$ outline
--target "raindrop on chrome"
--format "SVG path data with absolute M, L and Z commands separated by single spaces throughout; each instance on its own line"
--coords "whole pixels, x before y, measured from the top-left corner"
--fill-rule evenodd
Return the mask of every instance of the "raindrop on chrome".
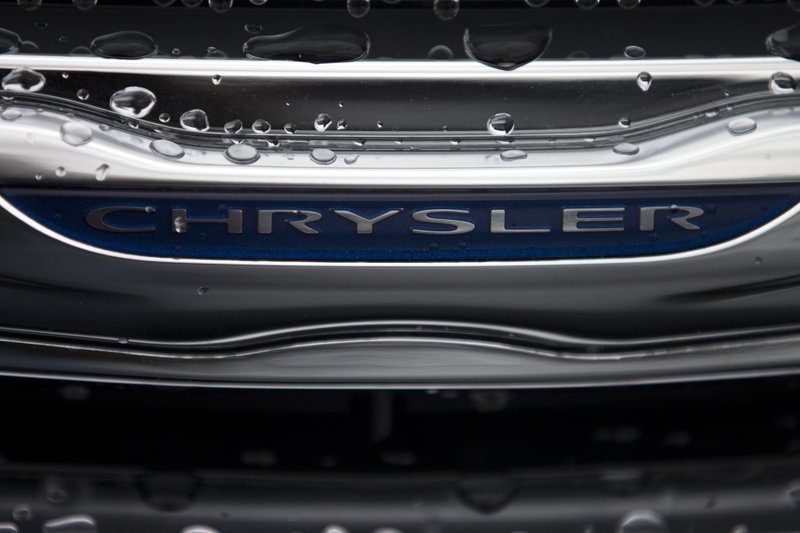
M 2 89 L 7 91 L 18 92 L 37 92 L 45 86 L 45 78 L 43 74 L 31 69 L 23 67 L 14 69 L 2 79 Z
M 243 128 L 243 124 L 241 120 L 235 119 L 224 124 L 223 128 L 226 133 L 231 134 L 235 134 L 240 132 Z
M 46 521 L 42 526 L 42 533 L 97 533 L 97 525 L 95 519 L 88 515 L 80 514 L 67 516 Z
M 158 120 L 163 123 L 167 123 L 171 120 L 171 116 L 168 113 L 164 112 L 159 115 Z
M 74 121 L 70 121 L 62 124 L 60 128 L 60 138 L 66 143 L 73 146 L 78 146 L 86 144 L 92 140 L 92 132 L 90 128 L 80 122 Z
M 653 81 L 652 75 L 647 72 L 642 72 L 637 75 L 636 82 L 637 86 L 644 92 L 649 91 Z
M 251 128 L 254 133 L 261 134 L 269 133 L 271 130 L 271 125 L 268 121 L 261 119 L 257 119 L 252 124 Z
M 329 165 L 335 162 L 337 158 L 336 153 L 329 149 L 319 148 L 311 151 L 310 156 L 311 160 L 319 164 L 325 165 Z
M 351 155 L 349 155 L 344 158 L 344 162 L 348 165 L 350 165 L 355 164 L 358 160 L 360 155 L 354 154 Z
M 315 118 L 314 123 L 315 130 L 319 132 L 323 132 L 327 130 L 331 126 L 332 122 L 331 118 L 328 114 L 322 113 Z
M 286 123 L 284 126 L 284 131 L 288 134 L 293 134 L 296 132 L 297 128 L 296 124 L 290 123 Z
M 21 111 L 15 108 L 9 108 L 0 112 L 0 116 L 3 120 L 12 121 L 16 120 L 22 116 Z
M 449 21 L 453 19 L 458 15 L 460 7 L 460 0 L 434 0 L 433 9 L 437 18 L 443 21 Z
M 228 11 L 233 6 L 233 0 L 208 0 L 209 7 L 214 11 L 220 13 Z
M 200 132 L 207 131 L 210 127 L 206 112 L 201 109 L 192 109 L 182 114 L 179 121 L 183 129 L 191 131 L 198 131 Z
M 150 147 L 151 151 L 163 157 L 174 159 L 179 159 L 185 155 L 183 148 L 174 142 L 164 139 L 151 141 Z
M 575 0 L 576 5 L 582 9 L 591 9 L 595 7 L 599 4 L 599 0 Z
M 211 80 L 213 85 L 218 85 L 221 83 L 222 79 L 221 75 L 217 74 L 213 75 L 212 74 Z
M 634 144 L 630 143 L 621 143 L 614 146 L 613 149 L 614 152 L 621 155 L 632 156 L 638 154 L 640 150 L 638 146 Z
M 78 99 L 82 101 L 87 101 L 90 96 L 90 92 L 86 89 L 82 88 L 77 91 L 76 95 Z
M 635 8 L 639 6 L 641 2 L 641 0 L 618 0 L 618 4 L 620 8 L 627 9 L 631 9 Z
M 344 119 L 340 119 L 337 123 L 336 125 L 336 129 L 340 131 L 345 130 L 346 130 L 348 126 L 348 122 Z
M 641 59 L 646 56 L 646 52 L 644 48 L 640 46 L 634 45 L 630 45 L 625 48 L 624 53 L 625 57 L 632 59 Z
M 549 0 L 525 0 L 525 3 L 530 7 L 538 8 L 543 7 L 549 3 Z
M 19 49 L 21 44 L 21 39 L 18 34 L 8 30 L 0 28 L 0 53 L 14 53 L 20 50 Z
M 454 55 L 453 51 L 447 46 L 443 45 L 436 45 L 430 49 L 427 55 L 428 59 L 435 60 L 448 60 L 453 59 Z
M 498 113 L 491 117 L 487 122 L 487 129 L 490 134 L 500 136 L 508 135 L 514 131 L 515 125 L 513 118 L 508 113 Z
M 616 530 L 619 533 L 668 533 L 669 529 L 663 517 L 659 513 L 646 509 L 632 511 L 625 515 L 620 521 Z
M 55 169 L 55 175 L 58 177 L 62 177 L 66 176 L 66 169 L 63 167 L 60 166 Z
M 731 120 L 728 124 L 728 131 L 733 135 L 743 135 L 751 133 L 757 129 L 757 125 L 756 121 L 748 117 L 742 117 Z
M 226 149 L 224 153 L 225 157 L 230 161 L 237 164 L 250 164 L 258 160 L 260 156 L 256 148 L 248 144 L 243 143 L 239 144 L 233 144 Z
M 625 128 L 629 128 L 631 125 L 631 120 L 628 116 L 624 116 L 619 119 L 618 124 L 620 127 Z
M 370 9 L 370 0 L 347 0 L 346 6 L 348 12 L 352 17 L 357 18 L 361 18 L 365 16 L 369 13 Z
M 108 175 L 109 170 L 109 166 L 106 164 L 102 164 L 95 170 L 95 179 L 100 182 L 105 181 Z
M 512 161 L 526 159 L 528 154 L 521 150 L 505 150 L 500 153 L 500 157 L 502 160 L 507 162 Z
M 131 86 L 113 93 L 110 99 L 110 108 L 114 111 L 125 116 L 135 118 L 143 118 L 152 110 L 156 103 L 156 96 L 152 92 L 145 88 L 135 86 Z
M 147 34 L 137 31 L 120 31 L 114 33 L 103 35 L 96 38 L 90 44 L 91 51 L 96 55 L 101 57 L 123 59 L 138 59 L 148 57 L 154 55 L 157 50 L 156 42 Z
M 790 94 L 795 92 L 797 88 L 797 83 L 794 77 L 784 72 L 777 72 L 772 75 L 770 79 L 769 86 L 770 91 L 776 94 Z

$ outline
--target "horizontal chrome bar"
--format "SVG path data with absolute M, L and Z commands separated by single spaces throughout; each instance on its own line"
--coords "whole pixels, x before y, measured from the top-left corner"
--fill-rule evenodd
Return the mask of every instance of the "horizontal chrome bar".
M 435 152 L 423 151 L 372 152 L 354 147 L 336 152 L 333 164 L 321 165 L 313 160 L 313 143 L 301 149 L 271 149 L 260 147 L 258 161 L 245 165 L 231 163 L 223 149 L 184 147 L 185 155 L 177 160 L 157 155 L 150 146 L 153 139 L 134 130 L 104 129 L 97 123 L 55 112 L 11 107 L 4 114 L 14 120 L 0 120 L 0 184 L 21 185 L 100 187 L 215 187 L 260 188 L 267 187 L 382 188 L 425 189 L 448 188 L 613 187 L 639 185 L 759 184 L 797 182 L 796 148 L 800 140 L 800 125 L 793 107 L 748 113 L 756 129 L 741 136 L 729 132 L 729 118 L 720 119 L 639 143 L 636 154 L 621 154 L 610 147 L 522 152 L 522 156 L 507 161 L 503 150 Z M 67 123 L 80 123 L 91 132 L 91 140 L 77 147 L 62 140 L 61 129 Z M 101 166 L 106 169 L 100 182 L 96 176 Z

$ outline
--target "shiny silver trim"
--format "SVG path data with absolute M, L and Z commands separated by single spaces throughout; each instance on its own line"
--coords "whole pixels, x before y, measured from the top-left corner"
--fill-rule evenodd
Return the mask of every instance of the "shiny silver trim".
M 692 354 L 698 352 L 724 352 L 743 348 L 755 350 L 777 344 L 800 344 L 800 325 L 726 331 L 702 334 L 622 340 L 577 337 L 544 331 L 487 324 L 440 321 L 359 321 L 286 328 L 225 338 L 183 342 L 169 342 L 141 339 L 119 339 L 33 330 L 21 328 L 0 328 L 0 343 L 17 344 L 150 358 L 178 360 L 223 360 L 253 357 L 268 357 L 271 353 L 334 346 L 379 345 L 398 343 L 406 345 L 425 344 L 477 347 L 566 361 L 595 362 L 599 363 Z M 306 341 L 293 340 L 304 336 L 338 334 L 344 338 Z M 595 354 L 581 351 L 602 348 L 610 351 Z M 468 335 L 485 339 L 464 339 Z M 416 336 L 409 330 L 418 329 Z M 12 338 L 9 334 L 21 335 Z
M 742 78 L 755 74 L 769 75 L 777 71 L 792 73 L 800 70 L 796 62 L 775 56 L 732 58 L 609 60 L 548 60 L 534 62 L 511 71 L 493 69 L 472 60 L 448 61 L 365 61 L 315 64 L 289 61 L 263 61 L 240 59 L 146 58 L 136 60 L 103 58 L 90 56 L 38 55 L 3 55 L 0 59 L 0 69 L 23 67 L 44 71 L 87 71 L 101 73 L 118 73 L 142 75 L 194 76 L 209 80 L 215 75 L 271 80 L 285 78 L 319 79 L 329 81 L 338 79 L 359 81 L 367 79 L 384 80 L 390 79 L 455 80 L 518 80 L 532 81 L 546 79 L 564 81 L 601 78 L 635 80 L 636 75 L 644 71 L 651 73 L 655 79 L 689 77 L 693 75 L 718 75 Z

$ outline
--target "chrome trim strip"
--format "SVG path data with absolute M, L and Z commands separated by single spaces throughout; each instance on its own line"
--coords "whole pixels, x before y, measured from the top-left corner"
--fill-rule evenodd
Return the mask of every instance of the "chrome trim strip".
M 46 71 L 83 71 L 148 75 L 183 75 L 209 78 L 215 74 L 266 79 L 290 78 L 362 80 L 366 79 L 479 80 L 524 80 L 551 79 L 561 81 L 598 78 L 635 80 L 637 74 L 646 70 L 655 76 L 680 78 L 696 75 L 720 75 L 745 78 L 751 75 L 770 75 L 777 71 L 799 73 L 800 67 L 796 62 L 773 56 L 738 58 L 609 60 L 547 60 L 534 62 L 511 71 L 493 69 L 472 60 L 436 61 L 384 61 L 376 60 L 340 63 L 315 64 L 289 61 L 262 61 L 242 59 L 221 59 L 147 58 L 132 60 L 81 56 L 8 54 L 0 57 L 0 69 L 22 67 Z
M 368 332 L 365 336 L 308 341 L 290 342 L 276 346 L 254 347 L 223 353 L 188 354 L 179 352 L 168 353 L 164 350 L 202 346 L 202 341 L 186 343 L 160 343 L 129 338 L 113 347 L 76 342 L 79 336 L 73 336 L 74 341 L 60 340 L 48 341 L 32 338 L 0 336 L 0 343 L 15 344 L 158 359 L 207 361 L 239 359 L 253 357 L 267 357 L 273 353 L 334 346 L 380 345 L 399 343 L 404 345 L 429 344 L 485 348 L 495 351 L 502 351 L 565 361 L 606 363 L 638 359 L 691 355 L 697 352 L 725 352 L 737 349 L 757 349 L 780 344 L 800 344 L 800 335 L 797 326 L 779 327 L 715 333 L 708 336 L 692 335 L 624 341 L 597 340 L 598 345 L 621 349 L 635 349 L 618 353 L 594 354 L 571 352 L 564 348 L 545 348 L 511 344 L 502 340 L 465 340 L 457 337 L 458 329 L 448 335 L 445 331 L 436 332 L 438 336 L 410 336 L 409 332 L 383 334 L 379 331 Z M 539 333 L 519 328 L 480 325 L 451 322 L 427 322 L 384 321 L 345 323 L 327 326 L 289 328 L 277 330 L 273 334 L 298 334 L 338 327 L 389 327 L 403 325 L 435 326 L 449 328 L 476 328 L 476 332 L 494 330 L 509 335 L 520 333 L 528 336 L 520 339 L 532 344 Z M 596 340 L 545 333 L 541 340 L 565 341 L 580 346 L 591 347 Z M 211 345 L 235 342 L 248 336 L 208 341 Z M 760 331 L 761 337 L 740 339 L 742 335 L 758 335 Z M 13 332 L 12 328 L 2 328 L 6 333 Z M 773 334 L 769 338 L 763 334 Z

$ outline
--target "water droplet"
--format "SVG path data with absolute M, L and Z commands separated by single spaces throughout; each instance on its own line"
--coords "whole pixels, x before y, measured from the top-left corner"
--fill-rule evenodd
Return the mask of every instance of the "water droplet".
M 344 162 L 348 165 L 350 165 L 354 164 L 358 161 L 359 157 L 360 156 L 356 154 L 352 154 L 350 155 L 349 155 L 344 158 Z
M 235 134 L 240 132 L 243 128 L 243 124 L 241 120 L 235 119 L 224 124 L 223 128 L 226 133 L 231 134 Z
M 44 75 L 34 70 L 27 68 L 15 68 L 2 79 L 2 89 L 7 91 L 20 92 L 36 92 L 42 89 L 45 85 L 45 79 Z
M 83 88 L 78 90 L 76 94 L 78 99 L 82 101 L 87 101 L 90 96 L 90 94 L 88 90 Z
M 214 11 L 218 13 L 226 12 L 231 8 L 233 4 L 233 0 L 208 0 L 209 7 Z
M 329 128 L 332 123 L 331 117 L 327 114 L 321 112 L 314 121 L 314 126 L 317 132 L 324 132 Z
M 105 181 L 108 175 L 109 170 L 109 166 L 106 164 L 102 164 L 95 170 L 95 176 L 96 180 L 100 182 Z
M 796 60 L 800 59 L 800 25 L 790 27 L 781 29 L 773 33 L 766 39 L 766 50 L 772 54 L 791 59 Z
M 618 124 L 620 127 L 625 128 L 629 128 L 631 125 L 631 120 L 628 116 L 624 116 L 619 119 Z
M 591 9 L 595 7 L 599 4 L 599 0 L 575 0 L 576 5 L 582 9 Z
M 253 34 L 257 34 L 261 32 L 263 28 L 261 24 L 253 23 L 249 23 L 244 25 L 244 28 L 247 33 Z
M 549 46 L 552 36 L 552 29 L 540 26 L 523 24 L 504 24 L 469 28 L 465 30 L 463 39 L 467 55 L 475 60 L 492 67 L 505 70 L 512 70 L 517 68 L 541 57 Z
M 33 511 L 29 505 L 23 503 L 15 506 L 12 511 L 12 517 L 15 521 L 20 522 L 25 522 L 30 521 L 33 517 Z
M 538 8 L 543 7 L 549 3 L 549 0 L 525 0 L 525 3 L 530 7 Z
M 155 153 L 166 158 L 177 159 L 184 157 L 185 153 L 181 146 L 171 141 L 164 139 L 159 139 L 151 142 L 150 145 L 150 149 Z
M 429 50 L 427 57 L 432 60 L 448 60 L 453 59 L 454 55 L 453 51 L 447 46 L 443 45 L 436 45 Z
M 286 33 L 274 35 L 264 35 L 251 38 L 244 45 L 244 52 L 249 58 L 256 59 L 300 61 L 314 63 L 327 63 L 349 61 L 354 61 L 366 57 L 369 51 L 370 41 L 367 33 L 352 28 L 333 26 L 319 26 L 317 27 L 302 27 Z
M 0 28 L 0 53 L 14 53 L 20 50 L 21 40 L 18 34 L 5 29 Z
M 42 0 L 18 0 L 18 6 L 25 10 L 31 11 L 39 8 L 42 4 Z
M 32 41 L 27 40 L 20 43 L 20 53 L 27 54 L 34 54 L 40 51 L 38 44 Z
M 636 80 L 637 86 L 644 92 L 649 91 L 653 81 L 652 75 L 647 72 L 642 72 L 638 74 Z
M 348 125 L 347 121 L 344 119 L 342 119 L 338 121 L 336 125 L 336 129 L 341 131 L 347 129 Z
M 203 295 L 207 294 L 209 290 L 208 287 L 202 286 L 203 287 L 198 287 L 197 292 L 198 295 Z
M 16 120 L 22 116 L 21 111 L 15 108 L 9 108 L 0 112 L 0 117 L 5 120 L 11 121 Z
M 83 145 L 91 141 L 92 137 L 92 133 L 91 129 L 82 123 L 75 121 L 70 121 L 62 124 L 60 128 L 60 138 L 66 143 L 73 146 L 78 146 Z
M 757 126 L 756 121 L 748 117 L 742 117 L 731 120 L 728 124 L 728 131 L 733 135 L 743 135 L 748 134 L 756 130 Z
M 644 48 L 640 46 L 634 45 L 630 45 L 625 48 L 624 53 L 625 57 L 632 59 L 641 59 L 646 56 L 646 52 Z
M 370 7 L 370 0 L 347 0 L 346 4 L 348 13 L 355 18 L 361 18 L 365 16 L 369 13 Z
M 9 522 L 3 522 L 1 523 L 0 524 L 0 533 L 19 533 L 19 531 L 15 523 Z
M 170 121 L 171 117 L 168 113 L 161 113 L 158 118 L 160 122 L 164 123 L 168 123 Z
M 504 161 L 508 161 L 506 162 L 512 161 L 519 160 L 527 158 L 527 153 L 521 150 L 505 150 L 500 153 L 500 158 Z
M 123 59 L 138 59 L 148 57 L 154 55 L 157 50 L 157 46 L 154 40 L 147 34 L 137 31 L 120 31 L 114 33 L 103 35 L 96 38 L 91 42 L 90 47 L 91 51 L 96 55 L 101 57 Z
M 110 99 L 110 108 L 114 111 L 124 116 L 135 118 L 140 118 L 144 117 L 152 110 L 156 103 L 156 96 L 149 90 L 141 87 L 131 86 L 113 93 Z
M 638 146 L 634 144 L 630 143 L 621 143 L 614 146 L 613 149 L 614 152 L 621 155 L 632 156 L 638 154 L 640 150 Z
M 221 75 L 216 74 L 212 76 L 211 79 L 213 85 L 218 85 L 221 83 L 222 79 Z
M 490 134 L 498 136 L 502 136 L 511 134 L 514 131 L 515 125 L 513 118 L 508 113 L 498 113 L 491 117 L 487 122 L 487 129 Z
M 201 109 L 192 109 L 182 114 L 179 121 L 182 128 L 191 131 L 207 131 L 210 127 L 206 112 Z
M 378 129 L 382 129 L 384 126 L 383 122 L 382 121 L 378 121 L 377 120 L 376 125 Z
M 284 131 L 288 134 L 293 134 L 296 132 L 297 128 L 295 124 L 291 123 L 286 123 L 284 126 Z
M 269 133 L 271 130 L 271 124 L 267 121 L 262 119 L 258 119 L 252 123 L 251 129 L 254 133 L 261 134 Z
M 92 516 L 82 515 L 72 515 L 46 521 L 42 527 L 42 533 L 97 533 L 97 524 Z
M 458 15 L 460 7 L 460 0 L 434 0 L 433 9 L 436 17 L 443 21 L 449 21 L 453 19 Z
M 319 148 L 311 151 L 310 156 L 311 160 L 319 164 L 325 165 L 329 165 L 335 162 L 337 158 L 336 153 L 329 149 Z
M 663 517 L 657 512 L 650 510 L 635 510 L 625 515 L 621 520 L 617 528 L 617 533 L 668 533 L 669 529 Z
M 632 9 L 638 7 L 640 4 L 641 0 L 618 0 L 618 4 L 621 8 L 626 9 Z
M 233 144 L 226 149 L 224 153 L 225 157 L 231 162 L 239 164 L 249 164 L 258 160 L 260 156 L 255 147 L 245 143 Z
M 223 51 L 215 47 L 211 46 L 207 48 L 205 58 L 226 58 L 227 54 Z
M 55 170 L 55 175 L 58 177 L 62 177 L 66 176 L 66 169 L 63 167 L 57 167 Z
M 769 84 L 769 90 L 775 94 L 789 94 L 794 93 L 797 88 L 797 83 L 794 77 L 789 74 L 782 72 L 777 72 L 772 75 Z

